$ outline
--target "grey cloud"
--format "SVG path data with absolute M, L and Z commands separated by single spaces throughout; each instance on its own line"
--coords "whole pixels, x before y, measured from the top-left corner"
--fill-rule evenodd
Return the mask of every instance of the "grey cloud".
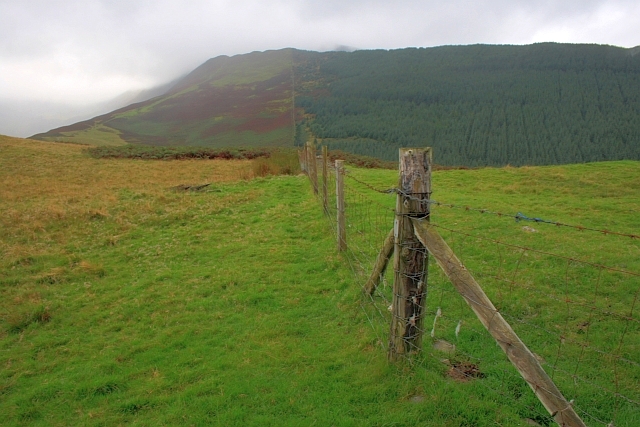
M 324 0 L 190 0 L 0 0 L 0 94 L 6 99 L 30 99 L 89 104 L 105 100 L 126 91 L 162 83 L 191 70 L 209 58 L 222 54 L 231 55 L 253 51 L 289 47 L 314 50 L 330 50 L 342 45 L 360 48 L 393 48 L 477 43 L 524 44 L 539 41 L 581 42 L 611 44 L 631 47 L 640 44 L 636 28 L 640 18 L 640 4 L 635 0 L 492 0 L 451 0 L 446 2 L 430 0 Z

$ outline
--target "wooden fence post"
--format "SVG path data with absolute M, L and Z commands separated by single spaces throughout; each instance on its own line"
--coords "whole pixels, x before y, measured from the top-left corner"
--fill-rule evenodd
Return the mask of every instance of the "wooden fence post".
M 335 160 L 336 187 L 337 219 L 337 235 L 338 251 L 345 251 L 347 247 L 346 236 L 345 204 L 344 199 L 344 186 L 343 177 L 344 171 L 343 160 Z
M 302 172 L 306 174 L 308 173 L 307 168 L 307 148 L 305 144 L 299 152 L 298 153 L 299 155 L 299 159 Z
M 431 169 L 432 153 L 431 148 L 401 149 L 399 152 L 399 180 L 394 227 L 394 268 L 395 272 L 393 290 L 392 315 L 388 355 L 389 361 L 395 361 L 400 357 L 414 351 L 420 351 L 422 347 L 422 340 L 424 304 L 427 288 L 427 250 L 414 234 L 411 218 L 428 218 L 430 210 L 428 201 L 431 193 Z
M 313 188 L 314 194 L 318 195 L 318 183 L 317 170 L 316 147 L 313 142 L 307 142 L 307 148 L 308 154 L 307 159 L 309 175 L 310 180 Z
M 383 244 L 382 248 L 377 256 L 371 276 L 365 284 L 364 288 L 364 292 L 369 295 L 373 294 L 385 273 L 389 260 L 394 250 L 395 236 L 394 229 L 391 229 Z
M 307 172 L 308 177 L 311 183 L 311 175 L 310 156 L 310 151 L 311 153 L 310 146 L 311 142 L 308 141 L 305 145 L 305 160 Z
M 322 190 L 323 208 L 326 215 L 329 212 L 328 207 L 328 186 L 327 188 L 328 183 L 327 179 L 328 169 L 327 165 L 328 159 L 328 150 L 327 146 L 323 146 L 322 149 Z
M 306 154 L 307 174 L 311 184 L 313 184 L 312 177 L 312 167 L 311 163 L 312 155 L 312 149 L 311 142 L 307 142 L 306 145 Z

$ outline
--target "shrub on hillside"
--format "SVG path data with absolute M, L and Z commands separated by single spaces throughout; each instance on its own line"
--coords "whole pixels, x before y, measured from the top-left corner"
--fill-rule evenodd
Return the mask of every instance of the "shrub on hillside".
M 256 159 L 253 164 L 253 175 L 262 177 L 270 175 L 298 175 L 301 171 L 298 158 L 296 152 L 293 150 L 274 150 L 270 156 Z
M 270 151 L 265 149 L 255 148 L 249 149 L 239 148 L 235 149 L 180 146 L 173 146 L 167 147 L 140 145 L 130 145 L 120 146 L 102 146 L 92 147 L 87 150 L 90 156 L 96 158 L 122 158 L 152 160 L 171 160 L 194 159 L 252 159 L 270 156 Z

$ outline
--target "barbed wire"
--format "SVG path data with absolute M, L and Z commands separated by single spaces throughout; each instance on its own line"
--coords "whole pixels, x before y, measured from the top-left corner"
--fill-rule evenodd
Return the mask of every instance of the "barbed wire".
M 610 230 L 571 224 L 557 221 L 549 220 L 538 217 L 530 217 L 520 212 L 515 214 L 511 214 L 484 208 L 477 208 L 466 205 L 460 205 L 429 199 L 427 200 L 415 198 L 408 194 L 403 193 L 397 188 L 380 189 L 366 182 L 355 177 L 346 169 L 344 175 L 350 179 L 358 183 L 375 192 L 383 194 L 390 194 L 397 193 L 429 205 L 439 207 L 445 207 L 453 209 L 460 209 L 465 211 L 491 215 L 503 218 L 512 219 L 518 222 L 525 221 L 546 224 L 574 229 L 580 231 L 590 231 L 605 235 L 612 235 L 631 238 L 640 240 L 640 234 L 627 233 Z
M 565 304 L 567 312 L 559 318 L 558 330 L 551 330 L 528 320 L 503 308 L 494 310 L 516 325 L 521 325 L 530 333 L 547 343 L 557 342 L 557 348 L 551 355 L 547 349 L 543 363 L 553 374 L 558 373 L 558 378 L 567 389 L 572 383 L 574 399 L 569 404 L 592 422 L 611 427 L 623 411 L 635 411 L 640 404 L 640 399 L 630 394 L 629 381 L 624 375 L 640 367 L 640 363 L 625 357 L 637 344 L 633 340 L 630 348 L 626 338 L 640 321 L 633 313 L 640 289 L 631 295 L 634 300 L 625 306 L 625 313 L 618 313 L 608 305 L 609 309 L 599 307 L 595 302 L 601 295 L 598 290 L 603 272 L 623 274 L 632 279 L 640 277 L 640 273 L 504 242 L 475 234 L 432 223 L 436 227 L 462 237 L 463 245 L 468 245 L 467 239 L 486 242 L 496 246 L 499 260 L 498 273 L 494 275 L 482 273 L 478 276 L 487 278 L 532 292 L 557 304 Z M 380 194 L 392 195 L 399 193 L 397 189 L 379 189 L 354 176 L 345 169 L 344 175 L 359 186 L 345 186 L 345 197 L 347 209 L 348 243 L 345 258 L 357 282 L 364 283 L 371 271 L 373 259 L 376 255 L 391 223 L 372 222 L 372 208 L 385 212 L 384 217 L 395 215 L 395 210 L 362 192 L 362 187 Z M 520 263 L 534 262 L 534 258 L 525 261 L 525 255 L 529 252 L 564 260 L 567 266 L 564 274 L 565 292 L 569 290 L 569 265 L 574 263 L 597 270 L 596 285 L 592 301 L 575 299 L 570 295 L 558 295 L 519 280 L 518 276 L 527 271 L 527 266 L 520 272 Z M 466 348 L 479 340 L 493 340 L 485 329 L 478 329 L 465 323 L 464 331 L 479 337 L 468 342 L 455 341 L 455 357 L 488 364 L 492 367 L 493 378 L 477 382 L 512 402 L 515 398 L 504 386 L 506 381 L 524 382 L 509 363 L 493 354 L 487 359 L 491 346 Z M 400 317 L 388 310 L 394 293 L 384 274 L 377 288 L 365 298 L 361 299 L 360 307 L 373 330 L 376 338 L 376 345 L 388 350 L 386 338 L 391 317 Z M 434 286 L 431 277 L 421 321 L 425 322 L 429 315 L 442 318 L 442 327 L 452 328 L 457 319 L 434 310 L 433 303 L 450 306 L 457 299 L 460 303 L 460 319 L 456 328 L 456 340 L 462 319 L 470 319 L 474 324 L 479 322 L 474 316 L 469 316 L 464 299 L 470 304 L 481 304 L 472 297 L 441 286 Z M 617 345 L 611 352 L 597 346 L 593 340 L 604 331 L 598 330 L 592 331 L 590 325 L 592 319 L 602 319 L 603 315 L 626 325 Z M 528 221 L 635 238 L 640 236 L 559 223 L 538 218 L 530 218 L 519 212 L 514 215 L 427 200 L 430 205 L 453 208 L 505 217 L 521 221 Z M 584 364 L 593 357 L 614 361 L 613 369 L 600 379 L 587 371 L 583 372 Z M 441 356 L 413 345 L 408 353 L 399 356 L 410 365 L 426 363 L 428 357 L 441 362 Z M 567 330 L 570 317 L 581 311 L 589 315 L 583 342 L 573 331 L 570 337 Z M 501 247 L 513 249 L 512 254 L 519 254 L 514 271 L 503 271 L 504 257 Z M 525 401 L 520 402 L 545 420 L 554 421 L 535 398 L 529 407 Z M 593 394 L 597 390 L 610 395 L 614 405 L 603 407 Z M 454 364 L 448 368 L 467 379 L 476 379 L 473 375 Z M 424 325 L 417 331 L 428 337 L 429 333 Z M 378 235 L 379 242 L 371 242 L 371 233 Z M 327 172 L 330 177 L 335 177 L 335 169 L 329 168 Z M 332 230 L 336 231 L 334 217 L 330 216 Z M 404 196 L 426 203 L 410 194 Z M 387 270 L 389 276 L 398 273 Z M 406 323 L 412 319 L 400 319 Z
M 640 277 L 640 273 L 630 271 L 614 267 L 612 267 L 588 261 L 544 251 L 501 241 L 457 230 L 454 230 L 448 227 L 431 222 L 430 225 L 437 228 L 476 239 L 491 242 L 497 244 L 526 251 L 545 255 L 565 260 L 611 271 L 637 277 Z
M 640 235 L 613 231 L 606 229 L 600 229 L 578 225 L 573 225 L 556 221 L 547 220 L 535 217 L 536 218 L 530 218 L 519 212 L 515 214 L 507 214 L 500 212 L 486 209 L 474 208 L 467 206 L 456 205 L 448 203 L 442 203 L 437 201 L 433 201 L 429 203 L 439 207 L 445 207 L 480 213 L 492 215 L 504 218 L 512 218 L 516 221 L 527 221 L 546 224 L 554 225 L 558 227 L 563 227 L 575 229 L 579 231 L 590 231 L 605 235 L 612 235 L 626 237 L 633 239 L 640 239 Z
M 346 184 L 344 184 L 345 188 L 349 188 L 352 192 L 356 193 L 367 199 L 368 202 L 379 206 L 383 209 L 391 212 L 395 212 L 395 210 L 393 207 L 387 206 L 376 200 L 368 197 L 363 193 L 353 187 L 349 186 Z
M 394 187 L 394 188 L 385 189 L 385 190 L 378 189 L 371 185 L 359 179 L 352 175 L 348 169 L 345 169 L 344 174 L 346 177 L 362 185 L 375 192 L 383 194 L 394 194 L 398 192 L 398 189 Z
M 373 295 L 369 295 L 368 301 L 373 305 L 374 311 L 372 312 L 367 310 L 363 303 L 361 307 L 376 336 L 377 341 L 383 349 L 388 350 L 380 326 L 375 326 L 376 320 L 386 329 L 388 334 L 388 329 L 392 315 L 388 308 L 391 304 L 390 298 L 393 297 L 393 293 L 386 295 L 380 291 L 380 286 Z M 353 259 L 360 264 L 359 268 L 355 268 L 352 264 L 352 270 L 357 278 L 361 278 L 363 273 L 371 271 L 371 265 L 364 265 L 363 258 L 372 257 L 350 239 L 347 251 L 354 255 Z M 453 363 L 448 369 L 456 372 L 460 378 L 475 379 L 473 375 Z M 486 388 L 501 395 L 507 399 L 511 397 L 497 387 L 493 387 L 487 384 L 483 383 Z M 408 363 L 414 366 L 415 362 L 413 357 L 404 354 L 403 359 Z M 480 361 L 479 358 L 469 353 L 464 353 L 464 357 L 468 360 L 475 360 Z M 382 276 L 382 288 L 389 292 L 391 287 L 387 284 L 386 279 Z M 349 192 L 356 196 L 366 198 L 369 202 L 371 199 L 367 198 L 361 193 L 350 189 Z M 540 417 L 549 417 L 540 406 L 537 411 Z M 517 381 L 523 381 L 521 377 L 514 375 Z M 347 205 L 353 208 L 355 204 L 347 203 Z M 393 212 L 393 210 L 385 207 L 387 212 Z M 354 217 L 360 216 L 356 210 Z M 431 355 L 434 359 L 439 360 L 435 355 Z M 397 295 L 396 298 L 405 298 Z M 414 350 L 423 350 L 416 347 Z M 350 265 L 352 258 L 349 257 Z M 458 351 L 459 355 L 464 352 Z M 412 276 L 405 274 L 406 277 Z M 376 247 L 376 251 L 380 249 Z

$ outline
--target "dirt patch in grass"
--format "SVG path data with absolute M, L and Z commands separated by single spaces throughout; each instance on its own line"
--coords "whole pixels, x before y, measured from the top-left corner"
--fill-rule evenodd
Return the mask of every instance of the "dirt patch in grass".
M 470 362 L 453 362 L 447 372 L 448 377 L 460 382 L 465 382 L 480 378 L 484 378 L 485 374 L 481 372 L 478 365 Z

